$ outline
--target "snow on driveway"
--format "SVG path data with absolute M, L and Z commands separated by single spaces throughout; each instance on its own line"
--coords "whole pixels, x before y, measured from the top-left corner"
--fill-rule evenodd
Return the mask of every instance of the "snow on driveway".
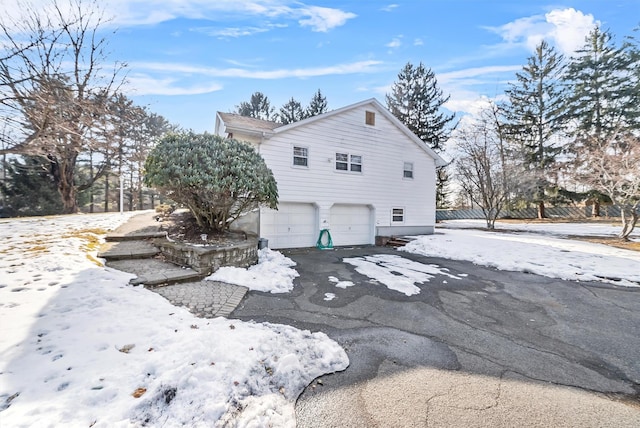
M 0 425 L 13 427 L 58 426 L 110 427 L 119 426 L 171 426 L 210 427 L 217 423 L 226 426 L 295 426 L 294 402 L 304 387 L 318 376 L 347 368 L 348 359 L 343 349 L 325 335 L 274 324 L 245 322 L 220 318 L 200 319 L 149 290 L 127 285 L 131 275 L 105 267 L 95 258 L 99 243 L 105 232 L 121 224 L 131 214 L 96 214 L 0 220 Z

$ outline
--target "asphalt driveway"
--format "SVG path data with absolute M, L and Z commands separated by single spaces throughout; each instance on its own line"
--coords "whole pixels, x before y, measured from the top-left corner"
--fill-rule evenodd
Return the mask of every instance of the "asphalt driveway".
M 550 425 L 563 426 L 640 426 L 640 290 L 595 283 L 568 282 L 524 273 L 499 271 L 465 262 L 419 256 L 381 247 L 363 247 L 328 250 L 305 249 L 282 252 L 297 263 L 296 269 L 300 275 L 292 292 L 285 294 L 250 292 L 233 314 L 232 318 L 289 324 L 304 329 L 324 332 L 346 349 L 352 364 L 343 372 L 326 376 L 310 385 L 300 397 L 296 407 L 298 426 L 514 426 Z M 342 260 L 377 255 L 393 255 L 431 267 L 434 272 L 428 282 L 417 283 L 420 293 L 408 296 L 356 271 L 356 267 Z

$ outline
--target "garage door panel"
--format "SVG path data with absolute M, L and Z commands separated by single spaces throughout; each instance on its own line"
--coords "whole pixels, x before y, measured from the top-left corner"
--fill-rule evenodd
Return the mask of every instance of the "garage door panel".
M 346 245 L 360 245 L 372 243 L 371 230 L 371 212 L 368 206 L 362 205 L 334 205 L 331 209 L 331 233 L 333 242 L 335 246 Z
M 279 248 L 291 248 L 310 247 L 314 245 L 318 234 L 316 217 L 316 209 L 313 204 L 305 203 L 279 203 L 279 210 L 263 210 L 261 217 L 260 232 L 260 236 L 269 240 L 269 247 L 276 249 Z

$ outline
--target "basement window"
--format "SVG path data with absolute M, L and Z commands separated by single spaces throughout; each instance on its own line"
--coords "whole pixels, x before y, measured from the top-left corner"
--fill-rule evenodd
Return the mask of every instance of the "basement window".
M 404 221 L 404 209 L 402 208 L 393 208 L 392 211 L 392 222 L 395 223 L 403 223 Z

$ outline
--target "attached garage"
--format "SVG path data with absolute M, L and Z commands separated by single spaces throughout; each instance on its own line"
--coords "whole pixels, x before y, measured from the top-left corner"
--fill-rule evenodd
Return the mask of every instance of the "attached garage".
M 317 209 L 315 205 L 310 203 L 280 203 L 277 210 L 264 209 L 261 211 L 260 228 L 260 236 L 267 239 L 269 247 L 274 249 L 283 248 L 294 248 L 311 247 L 315 245 L 318 235 Z
M 366 205 L 335 204 L 331 209 L 330 222 L 330 230 L 334 246 L 371 244 L 375 241 L 373 239 L 372 216 L 371 209 Z

